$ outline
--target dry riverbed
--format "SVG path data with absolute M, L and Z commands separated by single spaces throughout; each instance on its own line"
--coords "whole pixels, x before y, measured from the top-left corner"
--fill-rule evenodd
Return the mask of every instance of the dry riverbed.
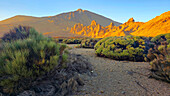
M 95 56 L 95 52 L 94 49 L 74 48 L 75 45 L 67 45 L 73 48 L 70 51 L 70 52 L 75 54 L 79 54 L 83 56 L 88 59 L 91 64 L 93 65 L 94 69 L 94 76 L 90 78 L 87 78 L 87 80 L 84 85 L 75 96 L 169 96 L 170 94 L 170 84 L 157 80 L 149 78 L 149 63 L 143 62 L 135 62 L 121 61 L 117 61 L 106 58 L 99 57 Z

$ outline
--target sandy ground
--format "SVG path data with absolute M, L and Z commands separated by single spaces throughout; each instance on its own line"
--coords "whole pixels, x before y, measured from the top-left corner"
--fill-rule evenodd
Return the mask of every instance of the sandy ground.
M 149 78 L 148 79 L 149 73 L 149 63 L 143 62 L 135 62 L 121 61 L 117 61 L 106 58 L 99 57 L 95 56 L 95 52 L 94 49 L 74 48 L 75 45 L 67 45 L 73 48 L 70 51 L 71 53 L 80 54 L 88 59 L 94 67 L 94 72 L 95 76 L 90 78 L 89 80 L 85 82 L 85 85 L 81 88 L 80 92 L 75 95 L 76 96 L 170 96 L 170 84 L 157 80 Z

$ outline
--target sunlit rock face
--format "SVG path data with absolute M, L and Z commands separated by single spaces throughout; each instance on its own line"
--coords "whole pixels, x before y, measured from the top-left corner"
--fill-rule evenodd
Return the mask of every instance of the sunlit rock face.
M 128 20 L 129 21 L 117 27 L 113 25 L 115 24 L 111 22 L 108 26 L 104 27 L 97 23 L 95 23 L 97 22 L 93 20 L 91 23 L 92 24 L 88 26 L 84 26 L 80 24 L 75 24 L 74 27 L 72 27 L 70 32 L 76 34 L 88 36 L 94 38 L 101 38 L 111 36 L 123 36 L 127 35 L 131 32 L 132 32 L 136 31 L 141 24 L 144 24 L 141 22 L 134 22 L 134 20 L 132 20 L 132 18 Z M 77 26 L 77 25 L 81 25 L 82 26 Z
M 114 26 L 114 23 L 110 23 L 110 25 L 104 27 L 99 24 L 101 23 L 96 23 L 96 21 L 94 20 L 92 20 L 90 25 L 86 26 L 84 26 L 80 24 L 78 24 L 82 26 L 77 26 L 77 24 L 74 25 L 74 27 L 72 27 L 70 32 L 76 34 L 87 36 L 94 38 L 100 38 L 112 36 L 123 36 L 130 35 L 141 36 L 152 37 L 156 36 L 160 34 L 170 33 L 170 11 L 163 13 L 162 15 L 158 16 L 147 22 L 146 23 L 142 22 L 135 22 L 134 18 L 131 18 L 126 22 L 118 26 Z
M 80 24 L 75 24 L 74 27 L 72 27 L 70 32 L 76 34 L 87 36 L 94 38 L 100 38 L 105 35 L 105 33 L 109 31 L 114 27 L 112 22 L 110 25 L 109 25 L 105 27 L 104 27 L 99 24 L 98 25 L 94 19 L 89 26 L 83 26 L 83 25 L 79 23 Z
M 170 11 L 169 11 L 167 12 L 166 12 L 162 14 L 159 16 L 157 16 L 154 18 L 145 23 L 141 26 L 140 27 L 138 30 L 130 34 L 137 36 L 148 36 L 152 37 L 156 36 L 160 34 L 170 33 Z

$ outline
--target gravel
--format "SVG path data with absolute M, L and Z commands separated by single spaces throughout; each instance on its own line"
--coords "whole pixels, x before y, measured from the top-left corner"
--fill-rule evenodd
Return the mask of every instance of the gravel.
M 149 78 L 148 79 L 150 72 L 149 67 L 150 69 L 149 63 L 145 62 L 137 62 L 121 61 L 117 61 L 110 59 L 106 58 L 98 57 L 95 55 L 95 51 L 94 49 L 74 48 L 75 45 L 67 45 L 73 48 L 69 51 L 72 53 L 84 56 L 92 64 L 94 68 L 93 72 L 95 75 L 90 80 L 86 81 L 84 86 L 81 91 L 80 91 L 73 96 L 170 96 L 170 90 L 170 84 L 157 80 Z

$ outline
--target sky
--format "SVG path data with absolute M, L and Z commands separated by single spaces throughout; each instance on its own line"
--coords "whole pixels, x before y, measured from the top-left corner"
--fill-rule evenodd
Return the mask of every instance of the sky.
M 170 11 L 170 0 L 0 0 L 0 21 L 14 16 L 17 15 L 25 15 L 38 17 L 49 16 L 53 16 L 61 13 L 66 12 L 74 11 L 80 8 L 84 10 L 87 10 L 102 15 L 115 21 L 121 22 L 122 23 L 126 22 L 129 18 L 133 17 L 135 20 L 136 21 L 146 22 L 159 15 L 160 15 L 165 12 Z

